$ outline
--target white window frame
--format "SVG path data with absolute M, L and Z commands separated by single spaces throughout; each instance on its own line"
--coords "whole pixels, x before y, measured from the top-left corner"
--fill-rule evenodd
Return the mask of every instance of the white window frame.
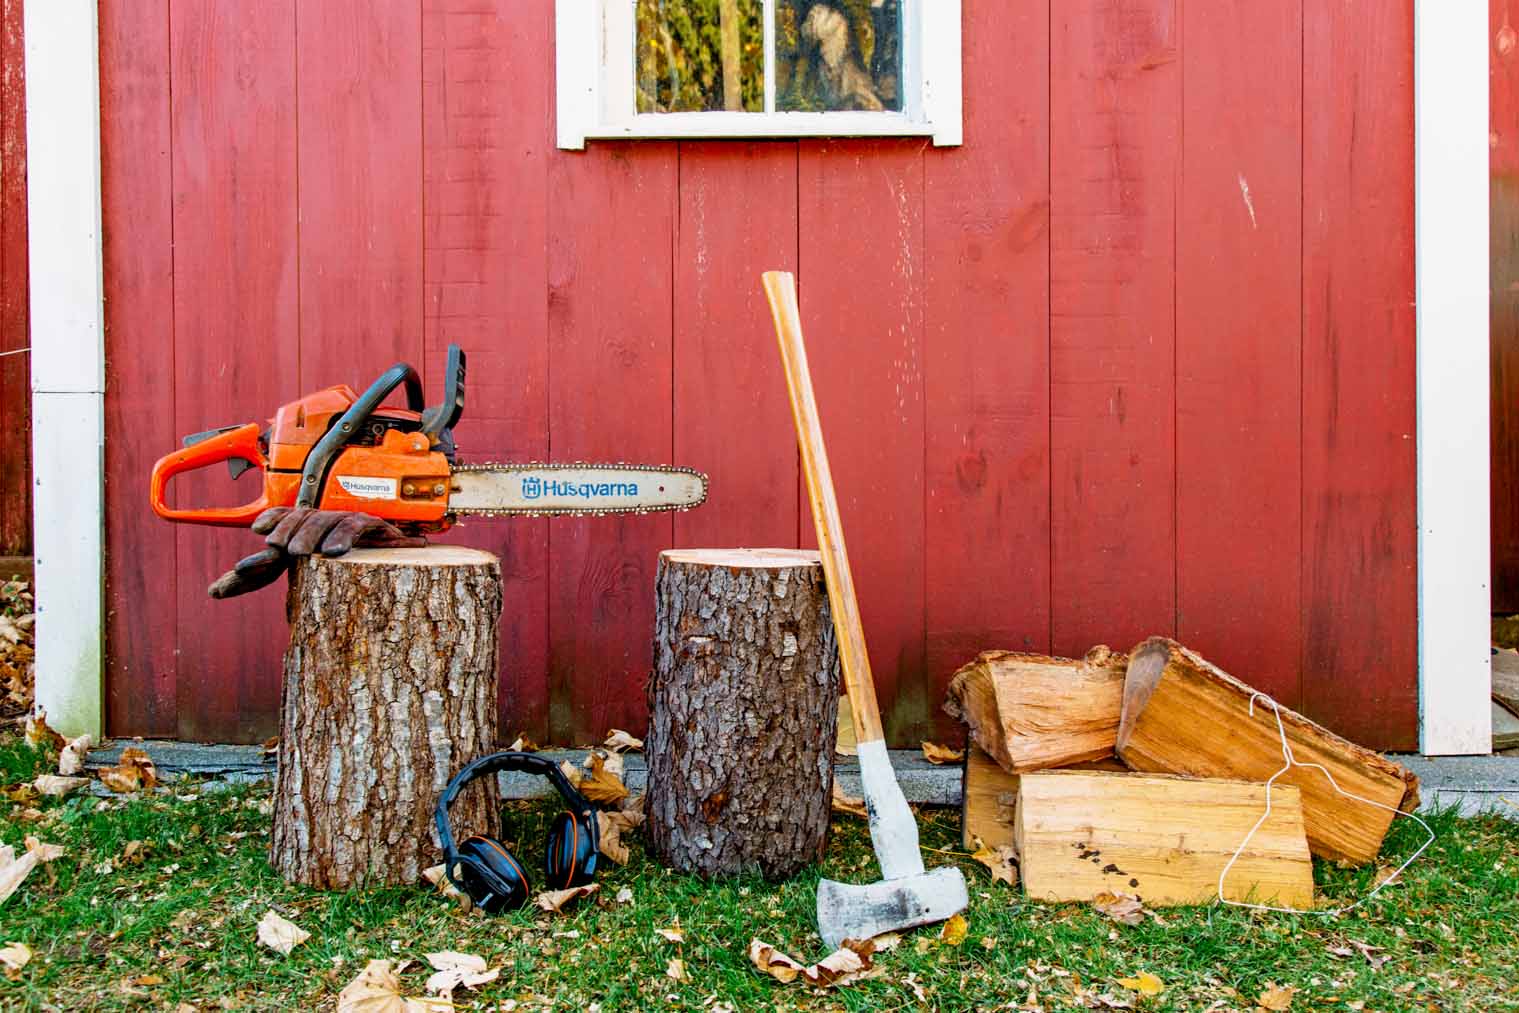
M 637 113 L 634 58 L 636 45 L 635 0 L 556 0 L 556 71 L 558 147 L 570 150 L 584 149 L 587 139 L 851 136 L 928 136 L 939 146 L 960 145 L 962 135 L 961 0 L 902 0 L 903 111 L 789 112 L 776 110 L 773 74 L 766 72 L 766 112 L 709 112 Z M 775 65 L 774 0 L 765 0 L 765 59 L 767 70 Z

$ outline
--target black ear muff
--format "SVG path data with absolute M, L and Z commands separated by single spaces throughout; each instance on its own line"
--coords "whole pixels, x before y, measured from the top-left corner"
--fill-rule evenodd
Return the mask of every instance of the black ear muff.
M 473 902 L 489 915 L 521 907 L 528 900 L 529 886 L 525 872 L 513 855 L 497 841 L 488 837 L 476 835 L 465 839 L 459 847 L 456 881 Z
M 548 834 L 545 856 L 545 871 L 549 889 L 565 889 L 591 882 L 595 872 L 598 849 L 594 834 L 587 825 L 586 820 L 595 818 L 593 814 L 578 815 L 565 811 L 556 816 Z

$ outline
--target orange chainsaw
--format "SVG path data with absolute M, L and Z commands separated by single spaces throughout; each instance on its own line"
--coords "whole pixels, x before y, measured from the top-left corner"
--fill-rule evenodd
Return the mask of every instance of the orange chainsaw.
M 185 436 L 184 448 L 160 459 L 153 469 L 150 494 L 154 512 L 171 521 L 226 526 L 249 526 L 265 509 L 282 506 L 361 512 L 382 518 L 412 534 L 447 530 L 460 515 L 594 515 L 684 510 L 701 505 L 707 496 L 707 475 L 687 468 L 623 464 L 551 463 L 509 464 L 458 464 L 453 430 L 464 410 L 466 359 L 458 345 L 449 346 L 443 402 L 425 408 L 420 377 L 411 365 L 395 364 L 359 396 L 347 384 L 330 387 L 283 406 L 267 424 L 252 422 Z M 225 461 L 234 480 L 255 467 L 263 476 L 259 499 L 233 508 L 175 509 L 166 500 L 167 485 L 174 476 Z M 389 395 L 404 384 L 408 408 L 380 407 Z

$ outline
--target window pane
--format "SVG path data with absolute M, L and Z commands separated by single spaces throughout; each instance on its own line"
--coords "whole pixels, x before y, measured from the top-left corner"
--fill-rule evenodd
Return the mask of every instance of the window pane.
M 900 90 L 902 13 L 902 0 L 776 0 L 776 88 L 778 109 L 789 111 L 829 111 L 842 110 L 899 111 L 903 108 Z
M 703 111 L 764 111 L 764 41 L 762 0 L 637 0 L 637 108 L 640 113 Z

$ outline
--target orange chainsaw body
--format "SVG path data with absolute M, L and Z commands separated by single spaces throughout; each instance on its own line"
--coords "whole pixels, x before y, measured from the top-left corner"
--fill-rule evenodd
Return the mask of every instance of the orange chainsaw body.
M 322 480 L 302 474 L 314 449 L 359 398 L 350 386 L 337 384 L 282 406 L 264 430 L 256 421 L 222 430 L 159 459 L 152 473 L 150 494 L 154 512 L 167 520 L 223 526 L 247 526 L 268 507 L 296 507 L 305 481 L 321 482 L 315 505 L 321 509 L 365 512 L 395 523 L 439 531 L 452 523 L 448 511 L 451 470 L 449 459 L 420 428 L 422 414 L 408 409 L 382 408 L 368 414 L 360 441 L 342 446 Z M 167 505 L 167 485 L 174 476 L 220 462 L 242 462 L 247 466 L 234 466 L 234 478 L 249 466 L 261 472 L 262 486 L 259 498 L 240 507 L 178 509 Z

